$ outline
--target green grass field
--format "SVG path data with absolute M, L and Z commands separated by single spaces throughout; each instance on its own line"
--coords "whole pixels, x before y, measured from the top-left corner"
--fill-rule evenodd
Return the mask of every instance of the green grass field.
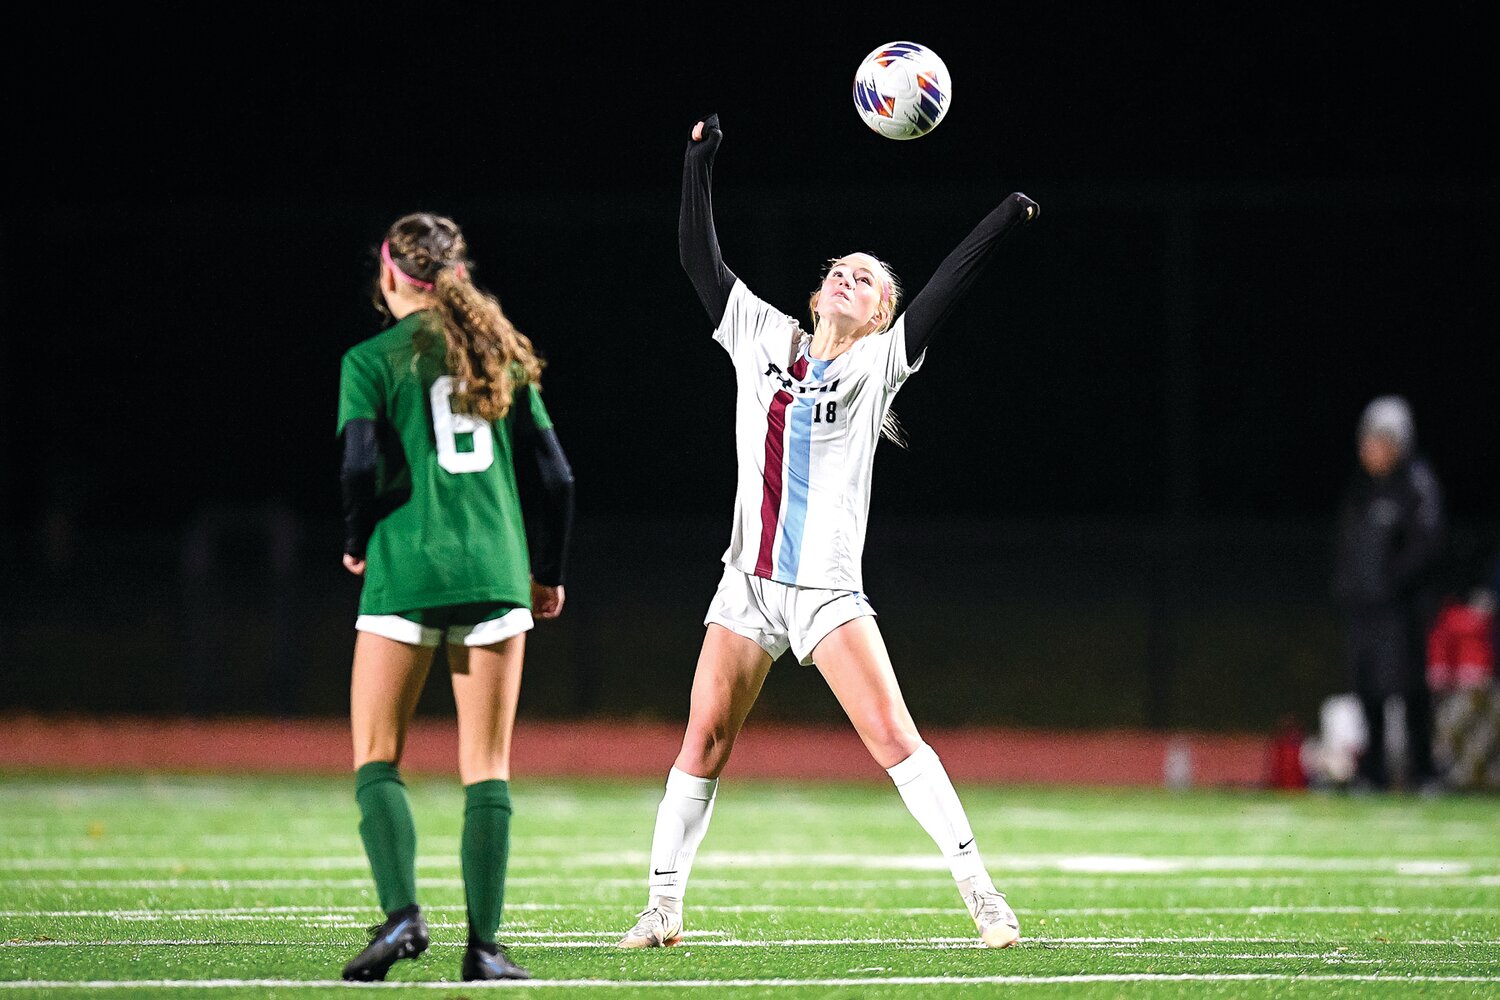
M 980 948 L 941 859 L 891 787 L 880 785 L 774 785 L 728 780 L 687 899 L 688 939 L 675 949 L 625 953 L 611 946 L 640 908 L 657 784 L 520 781 L 503 941 L 543 981 L 499 988 L 535 993 L 654 998 L 707 988 L 712 997 L 1243 996 L 1500 996 L 1500 801 L 1478 798 L 1438 800 L 1026 788 L 960 788 L 992 872 L 1022 918 L 1023 944 L 1002 953 Z M 456 781 L 410 781 L 420 837 L 419 890 L 433 928 L 433 947 L 419 961 L 398 963 L 385 986 L 340 986 L 336 975 L 378 915 L 356 830 L 351 780 L 315 778 L 0 776 L 0 1000 L 15 996 L 311 997 L 374 989 L 380 996 L 462 996 L 482 988 L 455 982 L 465 929 L 457 855 L 462 797 Z

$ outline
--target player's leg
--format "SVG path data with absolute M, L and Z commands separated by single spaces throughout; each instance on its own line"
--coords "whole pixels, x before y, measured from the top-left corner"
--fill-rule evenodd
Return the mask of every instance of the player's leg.
M 1357 776 L 1363 787 L 1376 790 L 1384 790 L 1389 785 L 1385 746 L 1385 698 L 1382 693 L 1365 691 L 1358 694 L 1361 709 L 1364 716 L 1367 736 L 1365 749 L 1360 756 L 1357 769 Z
M 527 971 L 514 964 L 496 940 L 503 908 L 512 812 L 509 784 L 511 743 L 521 681 L 526 637 L 524 631 L 488 645 L 474 646 L 449 641 L 447 653 L 458 720 L 460 774 L 465 790 L 465 808 L 460 853 L 468 921 L 468 945 L 461 969 L 464 980 L 529 979 Z M 528 613 L 525 628 L 531 624 Z
M 402 642 L 373 632 L 361 631 L 357 635 L 351 682 L 351 725 L 355 769 L 372 762 L 386 761 L 397 764 L 402 756 L 406 735 L 434 656 L 436 641 Z
M 1442 786 L 1434 760 L 1433 746 L 1434 736 L 1434 712 L 1432 695 L 1420 667 L 1409 674 L 1403 697 L 1405 712 L 1410 789 L 1430 794 L 1440 790 Z
M 1415 614 L 1408 622 L 1403 679 L 1403 693 L 1408 751 L 1410 789 L 1429 795 L 1442 790 L 1444 786 L 1434 761 L 1434 739 L 1435 717 L 1433 697 L 1426 676 L 1427 651 L 1426 644 L 1431 622 Z
M 706 832 L 712 814 L 718 778 L 728 760 L 734 742 L 763 685 L 773 659 L 761 645 L 718 624 L 709 623 L 694 675 L 690 704 L 690 714 L 681 749 L 668 776 L 664 795 L 658 810 L 651 848 L 648 905 L 620 943 L 621 947 L 655 947 L 678 943 L 682 927 L 682 902 L 696 852 Z
M 875 760 L 887 770 L 908 808 L 947 859 L 952 875 L 987 945 L 1005 948 L 1019 939 L 1017 920 L 1001 894 L 995 890 L 983 863 L 967 816 L 940 759 L 919 735 L 904 700 L 875 618 L 863 615 L 840 625 L 816 643 L 811 656 Z
M 1366 745 L 1359 757 L 1354 787 L 1358 789 L 1384 790 L 1389 783 L 1385 749 L 1385 718 L 1386 688 L 1383 682 L 1383 668 L 1384 660 L 1379 642 L 1372 641 L 1366 633 L 1372 630 L 1366 627 L 1361 631 L 1356 631 L 1352 643 L 1354 691 L 1364 717 L 1366 734 Z
M 772 659 L 760 645 L 717 624 L 709 624 L 697 663 L 690 698 L 690 713 L 682 744 L 674 765 L 678 771 L 708 779 L 717 779 L 728 762 L 734 742 L 767 677 Z
M 430 666 L 436 639 L 414 622 L 388 627 L 362 618 L 355 649 L 350 692 L 351 719 L 357 800 L 361 814 L 360 831 L 386 921 L 373 930 L 371 943 L 342 970 L 345 979 L 381 980 L 395 960 L 417 956 L 428 946 L 428 933 L 416 902 L 415 879 L 416 832 L 409 803 L 398 769 L 406 734 Z M 405 641 L 388 636 L 400 626 Z

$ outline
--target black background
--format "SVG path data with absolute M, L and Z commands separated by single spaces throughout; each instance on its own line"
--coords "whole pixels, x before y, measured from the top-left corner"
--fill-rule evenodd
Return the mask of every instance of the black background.
M 715 182 L 726 260 L 763 296 L 794 312 L 829 255 L 870 248 L 917 288 L 951 246 L 1008 190 L 1025 190 L 1044 206 L 1041 222 L 1011 240 L 899 403 L 913 447 L 882 450 L 874 510 L 900 516 L 1156 515 L 1166 512 L 1313 518 L 1329 516 L 1353 460 L 1353 421 L 1372 395 L 1406 393 L 1458 516 L 1491 519 L 1500 503 L 1496 376 L 1496 166 L 1481 147 L 1493 128 L 1494 75 L 1473 10 L 1374 17 L 1366 6 L 1278 10 L 1261 6 L 1149 19 L 1119 8 L 1000 6 L 982 14 L 928 15 L 921 5 L 845 5 L 799 11 L 641 7 L 607 17 L 571 4 L 503 13 L 415 3 L 306 18 L 260 8 L 139 12 L 127 20 L 58 11 L 16 26 L 9 65 L 11 185 L 4 204 L 3 519 L 22 532 L 59 505 L 89 527 L 176 525 L 204 503 L 279 498 L 312 520 L 337 516 L 334 414 L 340 353 L 379 328 L 367 301 L 372 248 L 392 219 L 417 208 L 448 213 L 466 227 L 478 276 L 548 357 L 547 397 L 576 470 L 583 515 L 684 511 L 727 516 L 732 490 L 730 374 L 676 261 L 675 216 L 683 140 L 695 119 L 717 110 L 727 130 Z M 952 113 L 932 135 L 905 144 L 876 138 L 854 116 L 848 83 L 866 51 L 898 37 L 926 43 L 945 58 L 955 84 Z M 1196 204 L 1186 340 L 1170 341 L 1159 322 L 1170 206 Z

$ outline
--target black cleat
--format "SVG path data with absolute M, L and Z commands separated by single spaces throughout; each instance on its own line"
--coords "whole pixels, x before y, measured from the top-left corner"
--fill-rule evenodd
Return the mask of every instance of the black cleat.
M 462 963 L 462 979 L 466 981 L 523 980 L 531 978 L 532 973 L 511 961 L 504 946 L 472 943 L 467 947 Z
M 353 981 L 381 981 L 395 962 L 401 959 L 416 958 L 428 948 L 430 939 L 426 922 L 415 905 L 393 913 L 381 924 L 369 928 L 371 940 L 368 946 L 345 966 L 342 972 L 342 979 Z

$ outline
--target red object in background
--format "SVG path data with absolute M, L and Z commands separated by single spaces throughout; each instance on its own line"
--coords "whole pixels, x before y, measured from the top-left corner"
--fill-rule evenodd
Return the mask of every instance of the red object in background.
M 1305 789 L 1308 785 L 1308 780 L 1302 764 L 1302 748 L 1306 738 L 1305 732 L 1295 718 L 1285 717 L 1268 748 L 1268 785 L 1273 788 L 1288 789 Z
M 1493 679 L 1495 663 L 1492 636 L 1494 611 L 1476 603 L 1452 603 L 1445 605 L 1439 613 L 1428 635 L 1427 682 L 1430 689 L 1437 692 L 1486 686 Z

